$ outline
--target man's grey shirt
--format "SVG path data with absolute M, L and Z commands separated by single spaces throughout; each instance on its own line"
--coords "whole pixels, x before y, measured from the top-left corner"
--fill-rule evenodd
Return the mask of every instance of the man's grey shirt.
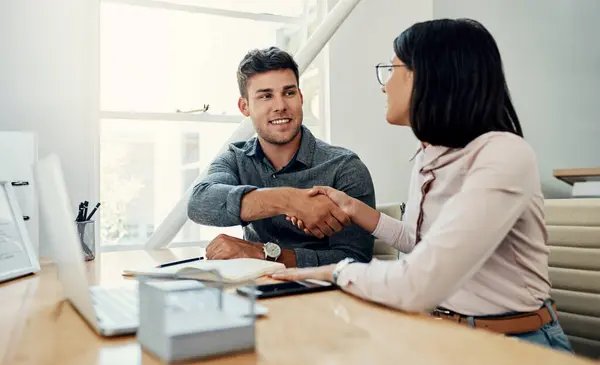
M 309 188 L 319 185 L 332 187 L 360 200 L 370 206 L 375 208 L 375 192 L 369 171 L 356 154 L 346 149 L 330 145 L 315 138 L 309 130 L 303 126 L 301 144 L 296 155 L 289 164 L 277 172 L 263 153 L 257 138 L 230 144 L 228 150 L 214 160 L 209 168 L 207 177 L 195 187 L 188 204 L 188 217 L 195 222 L 211 226 L 228 226 L 243 225 L 244 239 L 253 242 L 274 242 L 285 248 L 295 250 L 298 267 L 316 266 L 335 263 L 346 257 L 350 257 L 362 262 L 368 262 L 372 258 L 374 239 L 370 233 L 357 225 L 352 224 L 329 237 L 321 239 L 306 234 L 286 220 L 284 215 L 250 222 L 243 222 L 240 217 L 241 201 L 244 195 L 256 189 L 284 187 Z

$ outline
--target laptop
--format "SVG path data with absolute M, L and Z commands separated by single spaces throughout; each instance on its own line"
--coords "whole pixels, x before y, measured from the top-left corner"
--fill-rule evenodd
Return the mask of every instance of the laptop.
M 76 232 L 74 220 L 75 214 L 71 207 L 60 162 L 56 155 L 50 155 L 37 163 L 34 167 L 34 176 L 39 195 L 40 217 L 46 229 L 45 241 L 50 244 L 52 258 L 57 267 L 59 280 L 66 298 L 76 310 L 97 333 L 106 337 L 134 334 L 139 326 L 139 302 L 137 282 L 133 282 L 131 286 L 113 287 L 90 286 L 88 282 L 83 250 Z M 248 310 L 248 300 L 234 294 L 229 295 L 225 294 L 223 304 L 224 310 L 246 315 Z M 268 308 L 256 303 L 255 312 L 259 316 L 268 314 Z
M 139 326 L 137 287 L 118 287 L 112 288 L 96 286 L 90 286 L 88 282 L 83 250 L 76 232 L 75 214 L 72 210 L 59 160 L 55 154 L 39 161 L 34 167 L 34 175 L 39 197 L 40 217 L 45 227 L 47 236 L 44 240 L 50 244 L 51 256 L 57 267 L 59 280 L 66 298 L 78 312 L 97 333 L 103 336 L 112 336 L 134 334 Z

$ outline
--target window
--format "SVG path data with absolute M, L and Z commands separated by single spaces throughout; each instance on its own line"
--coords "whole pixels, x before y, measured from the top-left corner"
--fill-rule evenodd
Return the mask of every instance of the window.
M 325 3 L 315 0 L 174 0 L 165 1 L 141 0 L 102 0 L 101 5 L 100 39 L 101 99 L 100 183 L 101 187 L 101 233 L 103 248 L 127 245 L 134 248 L 143 245 L 186 190 L 213 159 L 244 117 L 237 110 L 238 93 L 235 71 L 240 60 L 248 50 L 276 45 L 294 54 L 301 47 L 323 18 Z M 320 54 L 302 76 L 300 83 L 304 96 L 304 122 L 317 137 L 323 138 L 324 132 L 322 105 L 323 61 Z M 181 243 L 211 240 L 218 232 L 241 236 L 241 227 L 220 228 L 200 226 L 189 221 L 174 240 Z

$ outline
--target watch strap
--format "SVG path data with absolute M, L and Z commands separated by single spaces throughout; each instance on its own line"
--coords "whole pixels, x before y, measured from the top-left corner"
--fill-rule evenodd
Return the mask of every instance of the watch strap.
M 351 258 L 346 258 L 337 263 L 339 264 L 337 264 L 334 268 L 332 278 L 333 276 L 333 283 L 337 285 L 338 281 L 339 275 L 344 268 L 351 263 L 355 262 L 357 261 Z

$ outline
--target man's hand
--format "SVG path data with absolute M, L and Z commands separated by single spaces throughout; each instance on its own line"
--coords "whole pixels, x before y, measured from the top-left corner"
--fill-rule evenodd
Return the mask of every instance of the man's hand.
M 242 258 L 249 258 L 264 259 L 265 257 L 263 249 L 261 244 L 257 244 L 224 234 L 220 234 L 210 242 L 206 249 L 206 258 L 210 260 Z
M 351 222 L 349 216 L 326 195 L 311 193 L 307 190 L 295 190 L 290 198 L 287 215 L 291 217 L 295 217 L 303 222 L 305 228 L 318 238 L 322 238 L 325 236 L 330 236 L 335 232 L 341 231 L 344 226 L 348 226 Z

